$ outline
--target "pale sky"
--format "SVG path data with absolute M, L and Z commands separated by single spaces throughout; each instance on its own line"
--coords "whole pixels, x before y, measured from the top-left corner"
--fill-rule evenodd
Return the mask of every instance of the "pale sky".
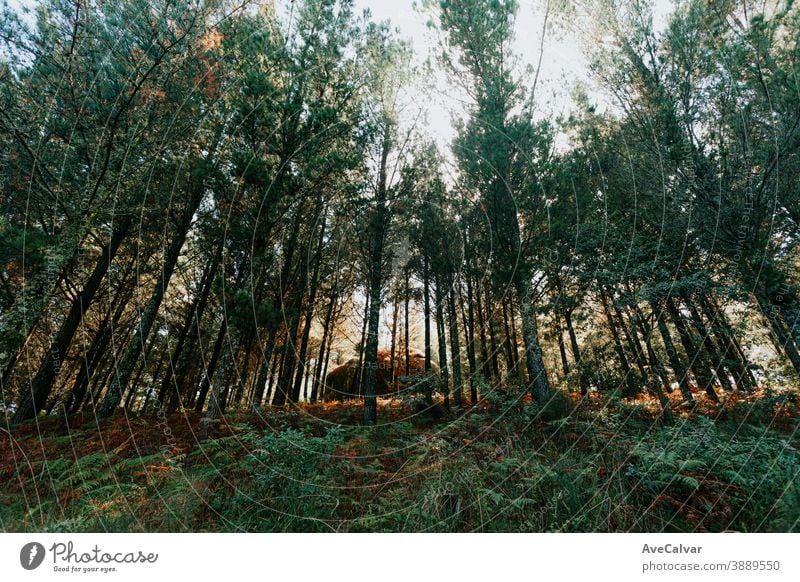
M 552 14 L 547 29 L 543 31 L 546 0 L 521 0 L 516 22 L 515 52 L 520 56 L 522 65 L 537 68 L 541 52 L 541 65 L 536 91 L 537 114 L 548 118 L 567 112 L 572 108 L 571 93 L 576 83 L 582 83 L 601 108 L 607 99 L 591 82 L 588 72 L 588 61 L 578 36 L 554 25 Z M 425 25 L 432 15 L 422 13 L 418 6 L 419 2 L 412 0 L 354 0 L 356 14 L 368 8 L 376 21 L 389 20 L 399 31 L 399 37 L 409 39 L 415 51 L 417 63 L 423 63 L 435 47 L 435 33 Z M 454 135 L 451 120 L 451 113 L 463 114 L 461 103 L 465 98 L 449 85 L 441 73 L 435 80 L 436 88 L 432 91 L 429 85 L 417 87 L 418 102 L 428 110 L 427 131 L 444 149 Z M 661 27 L 672 9 L 672 0 L 654 0 L 654 23 L 657 29 Z M 546 38 L 542 46 L 542 33 Z

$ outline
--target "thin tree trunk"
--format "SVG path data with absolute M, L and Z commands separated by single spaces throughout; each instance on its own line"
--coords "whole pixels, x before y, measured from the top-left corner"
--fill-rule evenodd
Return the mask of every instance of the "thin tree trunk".
M 321 381 L 324 381 L 324 376 L 320 377 L 323 371 L 325 365 L 327 346 L 329 334 L 329 330 L 332 320 L 333 313 L 337 295 L 335 289 L 331 296 L 326 313 L 323 328 L 323 333 L 320 345 L 319 353 L 311 393 L 311 403 L 316 402 L 321 395 L 319 389 Z
M 481 370 L 486 369 L 486 374 L 490 379 L 493 378 L 491 365 L 488 353 L 486 329 L 486 318 L 484 317 L 484 313 L 482 301 L 482 295 L 480 287 L 480 282 L 478 282 L 478 287 L 475 291 L 475 301 L 477 309 L 478 324 L 481 353 L 481 361 L 480 368 Z
M 380 321 L 383 257 L 388 214 L 385 206 L 388 186 L 387 163 L 392 141 L 388 122 L 384 129 L 376 193 L 373 210 L 369 225 L 370 237 L 370 279 L 369 284 L 370 304 L 368 332 L 364 363 L 364 424 L 373 426 L 377 420 L 377 409 L 376 386 L 378 339 Z
M 216 372 L 217 367 L 220 355 L 222 351 L 227 332 L 227 321 L 225 318 L 220 325 L 208 365 L 204 372 L 203 378 L 195 405 L 196 412 L 202 412 L 207 397 L 211 382 Z
M 298 360 L 298 366 L 293 391 L 293 401 L 297 402 L 299 398 L 300 386 L 303 379 L 306 374 L 306 363 L 307 351 L 315 306 L 319 282 L 319 274 L 327 221 L 327 217 L 323 216 L 318 242 L 315 254 L 315 263 L 311 280 L 309 296 L 307 300 L 307 304 Z
M 132 223 L 132 215 L 128 214 L 122 217 L 113 232 L 109 243 L 103 247 L 101 255 L 83 288 L 72 301 L 68 312 L 28 389 L 23 392 L 23 396 L 12 418 L 14 424 L 34 417 L 44 406 L 52 390 L 53 385 L 61 370 L 62 363 L 68 352 L 75 334 L 85 314 L 92 304 L 110 266 Z
M 711 360 L 713 368 L 722 387 L 727 391 L 731 391 L 733 389 L 716 346 L 698 311 L 692 302 L 686 297 L 685 302 L 688 308 L 693 325 L 700 335 L 702 343 L 707 353 Z
M 688 379 L 688 372 L 687 368 L 682 361 L 675 347 L 670 333 L 665 321 L 662 309 L 655 302 L 651 302 L 651 307 L 658 326 L 659 331 L 667 353 L 670 364 L 678 380 L 681 392 L 687 401 L 692 402 L 693 398 Z
M 431 315 L 430 298 L 430 278 L 427 255 L 423 255 L 423 289 L 424 311 L 424 344 L 425 372 L 427 376 L 431 370 L 432 355 L 431 352 L 431 336 L 430 319 Z
M 218 244 L 213 256 L 210 260 L 202 279 L 199 294 L 186 318 L 185 324 L 180 336 L 162 385 L 162 392 L 167 392 L 171 384 L 170 397 L 167 408 L 168 413 L 176 411 L 180 403 L 180 399 L 186 387 L 186 379 L 191 365 L 194 347 L 201 334 L 200 323 L 205 312 L 222 255 L 223 247 L 223 240 L 221 239 Z M 159 401 L 163 404 L 163 396 Z
M 681 314 L 672 298 L 667 298 L 665 305 L 672 319 L 682 344 L 689 360 L 689 366 L 698 382 L 700 386 L 712 400 L 718 401 L 718 397 L 714 388 L 713 381 L 707 357 L 700 347 L 695 345 Z
M 127 387 L 131 377 L 132 372 L 150 333 L 168 285 L 178 261 L 180 253 L 191 225 L 193 217 L 201 202 L 204 192 L 204 186 L 202 182 L 198 184 L 192 184 L 190 197 L 164 259 L 162 270 L 146 308 L 137 326 L 135 334 L 128 347 L 114 375 L 105 397 L 98 409 L 98 416 L 107 417 L 111 415 L 119 404 L 123 393 Z
M 492 376 L 493 380 L 500 380 L 500 375 L 498 357 L 500 348 L 498 346 L 495 331 L 495 321 L 493 305 L 489 292 L 488 285 L 485 289 L 485 296 L 486 316 L 490 341 L 490 357 Z
M 408 265 L 406 265 L 405 272 L 404 301 L 404 327 L 405 375 L 410 376 L 410 325 L 409 314 L 410 292 L 410 275 Z
M 631 397 L 635 396 L 638 391 L 630 364 L 622 344 L 616 323 L 609 307 L 609 301 L 601 286 L 600 291 L 600 297 L 606 319 L 610 329 L 619 361 L 622 366 L 623 370 L 627 396 Z
M 448 316 L 451 354 L 453 374 L 453 385 L 454 405 L 459 408 L 462 406 L 463 394 L 463 383 L 461 371 L 461 357 L 459 337 L 459 332 L 457 323 L 454 292 L 452 284 L 447 297 L 448 301 Z
M 465 331 L 467 346 L 467 355 L 469 368 L 470 403 L 474 405 L 478 402 L 477 380 L 476 376 L 478 372 L 475 351 L 475 337 L 474 330 L 475 322 L 474 318 L 473 297 L 472 285 L 469 274 L 466 276 L 467 298 L 467 317 L 465 317 L 463 305 L 462 286 L 458 286 L 459 292 L 459 298 L 461 305 L 462 319 Z
M 449 410 L 449 374 L 447 360 L 445 329 L 443 307 L 444 298 L 442 296 L 441 283 L 437 276 L 435 292 L 435 305 L 437 332 L 439 362 L 440 370 L 440 385 L 443 395 L 445 408 Z
M 570 310 L 566 310 L 564 313 L 564 318 L 567 325 L 568 335 L 570 339 L 571 350 L 574 358 L 576 367 L 578 368 L 580 391 L 583 396 L 587 395 L 588 391 L 588 379 L 582 364 L 582 357 L 574 329 Z
M 504 298 L 501 303 L 502 307 L 503 324 L 504 332 L 504 341 L 503 339 L 507 369 L 507 380 L 510 380 L 511 376 L 517 372 L 515 359 L 512 352 L 510 328 L 509 329 L 507 299 Z

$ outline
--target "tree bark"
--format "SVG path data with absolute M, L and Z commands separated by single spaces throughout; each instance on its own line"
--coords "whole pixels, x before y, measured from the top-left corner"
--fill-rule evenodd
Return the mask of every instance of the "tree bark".
M 123 215 L 114 231 L 108 244 L 102 248 L 101 255 L 83 288 L 72 301 L 66 317 L 45 356 L 36 375 L 25 392 L 11 421 L 17 423 L 34 417 L 44 406 L 53 388 L 53 384 L 61 370 L 62 363 L 68 352 L 75 334 L 85 314 L 91 306 L 115 256 L 132 223 L 132 215 Z

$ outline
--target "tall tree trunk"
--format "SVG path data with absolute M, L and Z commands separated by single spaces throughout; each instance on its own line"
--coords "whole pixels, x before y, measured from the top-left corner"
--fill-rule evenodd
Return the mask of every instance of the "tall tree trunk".
M 525 370 L 521 364 L 519 353 L 519 342 L 517 333 L 516 314 L 516 306 L 513 297 L 509 297 L 509 305 L 511 328 L 511 336 L 512 352 L 514 364 L 514 369 L 516 370 L 516 374 L 520 381 L 524 382 L 525 378 L 524 374 Z
M 331 295 L 326 312 L 323 328 L 323 333 L 320 345 L 312 388 L 310 402 L 315 403 L 321 395 L 319 390 L 321 381 L 325 381 L 323 373 L 325 364 L 328 339 L 330 334 L 330 329 L 335 304 L 337 300 L 337 293 L 335 286 Z
M 475 339 L 474 328 L 475 324 L 473 302 L 473 297 L 472 284 L 468 273 L 466 277 L 467 297 L 467 313 L 465 317 L 464 303 L 462 293 L 462 286 L 458 286 L 459 294 L 459 301 L 461 305 L 462 319 L 465 331 L 467 354 L 469 369 L 470 402 L 474 405 L 478 403 L 477 376 L 478 372 L 475 351 Z
M 271 371 L 270 363 L 271 364 L 277 336 L 277 327 L 271 324 L 268 332 L 267 341 L 261 358 L 252 400 L 252 407 L 258 408 L 262 406 L 268 377 Z
M 463 384 L 461 370 L 461 357 L 460 346 L 455 304 L 455 296 L 453 286 L 451 284 L 448 295 L 447 293 L 449 330 L 453 376 L 453 385 L 454 405 L 459 408 L 462 406 L 463 394 Z
M 370 294 L 365 294 L 365 308 L 362 321 L 361 338 L 358 347 L 358 365 L 351 380 L 350 395 L 363 395 L 363 377 L 366 337 L 368 324 L 370 315 Z
M 188 313 L 176 347 L 162 385 L 162 393 L 169 393 L 170 397 L 167 407 L 167 413 L 175 412 L 180 404 L 180 399 L 186 387 L 186 381 L 193 358 L 194 346 L 201 333 L 200 324 L 208 302 L 219 265 L 222 257 L 223 245 L 223 239 L 221 238 L 207 266 L 199 288 L 199 294 Z M 163 396 L 159 401 L 163 403 Z
M 629 397 L 634 397 L 638 391 L 630 364 L 625 352 L 616 323 L 609 307 L 609 301 L 605 292 L 601 285 L 599 293 L 605 316 L 609 326 L 617 355 L 623 370 L 624 378 L 626 389 L 625 395 Z
M 737 339 L 723 310 L 719 308 L 713 298 L 706 296 L 700 298 L 700 305 L 715 330 L 719 330 L 720 337 L 725 347 L 725 353 L 722 357 L 729 357 L 733 362 L 736 385 L 746 391 L 753 391 L 756 387 L 756 380 L 751 371 L 749 362 Z
M 322 222 L 314 259 L 315 261 L 308 298 L 298 360 L 298 366 L 293 389 L 293 401 L 297 402 L 299 398 L 300 386 L 303 379 L 306 374 L 306 363 L 307 351 L 319 283 L 319 274 L 327 221 L 327 217 L 324 214 Z
M 424 383 L 424 396 L 426 404 L 432 405 L 433 401 L 433 380 L 431 376 L 432 370 L 432 338 L 430 321 L 431 317 L 431 299 L 430 294 L 431 276 L 429 266 L 429 259 L 427 254 L 423 252 L 423 289 L 424 333 L 425 378 Z
M 475 300 L 477 311 L 479 335 L 481 352 L 481 360 L 480 369 L 485 371 L 485 375 L 492 380 L 493 374 L 491 364 L 488 353 L 488 347 L 486 331 L 486 324 L 487 318 L 484 317 L 484 313 L 482 301 L 482 295 L 480 287 L 480 283 L 478 280 L 475 292 Z
M 718 397 L 714 388 L 712 375 L 710 373 L 709 363 L 704 351 L 698 346 L 696 346 L 684 321 L 683 317 L 672 298 L 667 298 L 665 304 L 677 331 L 682 344 L 689 360 L 689 366 L 700 386 L 712 400 L 718 401 Z
M 440 385 L 443 395 L 445 408 L 449 410 L 449 375 L 447 359 L 445 330 L 444 315 L 443 313 L 444 309 L 443 304 L 445 300 L 442 292 L 440 279 L 437 277 L 435 285 L 435 313 L 437 329 L 438 351 L 440 371 Z
M 648 375 L 645 364 L 644 358 L 637 335 L 632 335 L 632 331 L 629 327 L 620 309 L 615 300 L 613 292 L 607 294 L 608 300 L 617 318 L 619 326 L 622 330 L 642 377 L 646 379 Z
M 554 319 L 557 332 L 557 340 L 562 366 L 562 370 L 565 378 L 569 376 L 570 372 L 570 367 L 568 359 L 563 335 L 564 335 L 563 327 L 561 322 L 561 318 L 557 310 L 554 312 Z
M 487 285 L 485 288 L 485 301 L 486 317 L 490 341 L 490 353 L 491 373 L 493 381 L 499 381 L 500 375 L 498 357 L 500 349 L 497 343 L 495 328 L 495 318 L 493 302 Z
M 272 403 L 273 406 L 285 406 L 287 398 L 293 399 L 292 381 L 297 352 L 296 348 L 300 321 L 300 314 L 308 273 L 307 263 L 301 260 L 298 280 L 295 285 L 286 323 L 286 338 L 281 368 L 279 372 Z M 288 281 L 292 265 L 304 212 L 302 203 L 295 212 L 294 224 L 287 245 L 287 249 L 284 264 L 285 281 Z
M 410 323 L 409 314 L 410 292 L 410 274 L 408 264 L 405 268 L 404 293 L 404 335 L 405 369 L 405 375 L 410 376 Z
M 54 339 L 28 389 L 23 392 L 23 396 L 12 418 L 14 424 L 34 417 L 44 406 L 53 388 L 53 384 L 61 370 L 63 359 L 66 357 L 75 334 L 85 314 L 91 306 L 115 256 L 132 223 L 132 215 L 128 214 L 122 217 L 113 232 L 109 243 L 103 247 L 101 255 L 83 288 L 72 301 L 68 313 Z
M 583 366 L 581 352 L 577 340 L 572 320 L 571 312 L 569 309 L 564 312 L 564 318 L 567 325 L 568 334 L 570 339 L 571 350 L 574 358 L 575 364 L 578 369 L 580 390 L 582 395 L 587 395 L 588 391 L 588 379 Z
M 511 337 L 509 325 L 508 308 L 507 304 L 508 302 L 505 297 L 501 302 L 502 308 L 502 312 L 504 333 L 504 337 L 503 341 L 507 368 L 507 381 L 511 379 L 511 376 L 517 373 L 515 357 L 514 359 L 511 343 Z
M 381 148 L 381 155 L 374 207 L 370 220 L 369 229 L 370 233 L 369 282 L 370 306 L 368 332 L 364 363 L 364 424 L 373 426 L 377 420 L 377 409 L 376 386 L 378 339 L 381 304 L 381 291 L 383 280 L 383 267 L 384 247 L 388 215 L 386 205 L 387 188 L 388 188 L 387 164 L 391 143 L 390 125 L 386 121 Z
M 519 300 L 523 335 L 525 346 L 526 363 L 531 395 L 536 402 L 543 404 L 550 400 L 550 387 L 544 366 L 541 348 L 539 344 L 537 325 L 532 303 L 532 292 L 530 278 L 524 273 L 519 273 L 517 277 L 517 293 Z
M 655 317 L 660 334 L 665 347 L 670 364 L 678 380 L 681 392 L 687 402 L 693 402 L 693 397 L 690 387 L 688 377 L 688 370 L 682 361 L 675 347 L 670 333 L 665 321 L 662 308 L 654 302 L 651 302 L 651 308 Z
M 389 379 L 390 383 L 389 390 L 391 394 L 395 392 L 396 373 L 395 375 L 396 365 L 397 339 L 397 325 L 399 317 L 400 304 L 399 297 L 395 296 L 393 304 L 390 346 L 390 370 Z
M 652 334 L 654 329 L 652 324 L 648 324 L 648 328 L 645 328 L 645 318 L 638 305 L 633 301 L 630 308 L 633 312 L 632 319 L 638 328 L 644 340 L 648 361 L 651 368 L 655 373 L 662 387 L 666 387 L 670 391 L 672 390 L 670 381 L 663 364 L 657 356 L 652 346 Z
M 132 272 L 135 261 L 129 261 L 116 292 L 109 305 L 109 310 L 100 325 L 87 352 L 82 356 L 80 367 L 67 402 L 66 410 L 70 413 L 76 413 L 85 400 L 86 393 L 90 382 L 104 355 L 112 338 L 113 330 L 117 327 L 133 294 L 134 286 L 128 284 L 128 277 Z
M 168 285 L 179 258 L 180 253 L 191 225 L 193 217 L 202 200 L 205 189 L 202 181 L 191 184 L 189 199 L 181 217 L 172 241 L 165 255 L 162 270 L 145 310 L 137 326 L 136 331 L 114 375 L 105 397 L 98 408 L 98 416 L 107 417 L 111 415 L 119 404 L 123 393 L 127 388 L 132 372 L 152 329 Z
M 783 351 L 791 363 L 798 375 L 800 375 L 800 353 L 792 337 L 789 333 L 780 317 L 777 308 L 772 304 L 764 291 L 760 288 L 753 291 L 762 314 L 766 317 L 770 325 L 774 334 L 778 348 Z
M 210 359 L 203 375 L 203 380 L 200 386 L 200 392 L 197 397 L 194 407 L 196 412 L 202 412 L 205 405 L 211 383 L 216 373 L 220 355 L 224 346 L 227 333 L 228 333 L 228 319 L 223 319 L 217 331 L 217 338 L 214 342 L 214 347 L 212 350 Z
M 230 334 L 227 334 L 227 346 L 223 346 L 221 356 L 221 360 L 211 379 L 211 391 L 202 429 L 200 434 L 207 433 L 208 424 L 215 422 L 217 418 L 223 414 L 225 409 L 225 394 L 229 382 L 229 378 L 231 370 L 235 361 L 235 354 L 238 349 L 238 340 Z M 220 333 L 221 337 L 226 335 L 228 330 L 224 330 L 226 333 Z
M 689 298 L 685 298 L 685 303 L 689 310 L 691 316 L 691 320 L 701 339 L 702 344 L 711 360 L 713 368 L 722 387 L 727 391 L 732 391 L 732 385 L 725 369 L 720 355 L 713 340 L 698 311 Z

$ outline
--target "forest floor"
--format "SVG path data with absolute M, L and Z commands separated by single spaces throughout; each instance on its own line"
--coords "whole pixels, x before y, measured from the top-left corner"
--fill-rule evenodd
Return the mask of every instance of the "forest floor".
M 800 409 L 792 391 L 729 396 L 721 405 L 699 396 L 693 406 L 673 399 L 675 425 L 665 427 L 658 418 L 656 401 L 646 398 L 630 401 L 593 393 L 587 400 L 571 394 L 545 410 L 523 398 L 496 393 L 476 405 L 446 412 L 440 405 L 426 412 L 400 401 L 380 401 L 378 427 L 361 427 L 361 403 L 304 404 L 289 410 L 228 414 L 206 439 L 201 438 L 201 416 L 195 413 L 159 416 L 117 417 L 97 423 L 88 415 L 42 418 L 15 428 L 12 435 L 0 427 L 0 528 L 5 531 L 559 531 L 800 531 Z

